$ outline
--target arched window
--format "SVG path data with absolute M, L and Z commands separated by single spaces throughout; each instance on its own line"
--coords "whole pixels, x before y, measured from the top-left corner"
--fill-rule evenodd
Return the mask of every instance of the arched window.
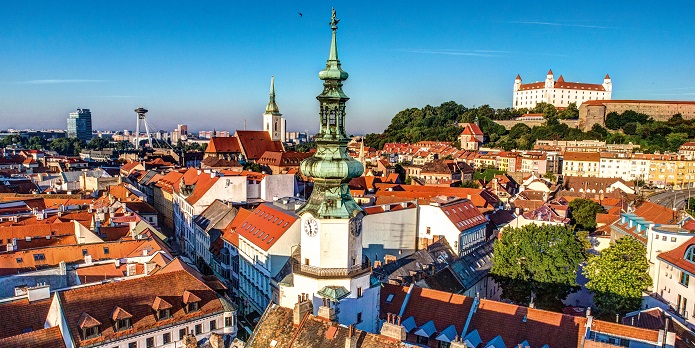
M 685 259 L 691 262 L 695 263 L 695 245 L 690 245 L 692 246 L 689 246 L 685 253 L 684 259 Z

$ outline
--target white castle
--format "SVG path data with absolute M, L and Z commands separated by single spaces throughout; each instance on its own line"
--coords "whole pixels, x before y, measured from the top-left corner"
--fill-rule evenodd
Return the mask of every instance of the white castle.
M 539 82 L 523 84 L 521 78 L 518 74 L 514 83 L 513 106 L 514 109 L 526 108 L 530 109 L 536 106 L 537 103 L 543 102 L 551 104 L 557 107 L 565 108 L 571 103 L 575 103 L 578 108 L 584 101 L 593 100 L 611 100 L 612 85 L 610 77 L 607 73 L 602 84 L 595 84 L 572 82 L 565 81 L 562 75 L 555 81 L 552 70 L 549 70 L 544 82 Z

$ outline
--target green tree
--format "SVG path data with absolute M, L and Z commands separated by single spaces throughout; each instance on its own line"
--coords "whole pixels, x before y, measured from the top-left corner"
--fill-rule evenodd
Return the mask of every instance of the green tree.
M 316 142 L 312 141 L 310 142 L 305 142 L 297 145 L 296 147 L 296 151 L 299 152 L 308 152 L 312 149 L 315 149 L 317 145 Z
M 603 207 L 597 203 L 589 199 L 580 199 L 573 199 L 569 204 L 570 213 L 574 222 L 577 227 L 583 230 L 592 231 L 596 228 L 596 215 L 599 213 L 604 213 L 605 211 Z
M 94 137 L 96 138 L 93 138 L 86 144 L 86 148 L 93 150 L 102 150 L 107 147 L 109 146 L 109 141 L 106 139 L 99 137 Z
M 552 181 L 550 182 L 555 182 L 557 178 L 555 174 L 554 173 L 549 171 L 550 172 L 547 172 L 542 176 L 546 179 Z
M 637 131 L 637 128 L 638 124 L 634 122 L 631 122 L 624 124 L 622 128 L 624 133 L 628 135 L 635 135 Z
M 45 147 L 46 143 L 45 139 L 41 137 L 37 136 L 32 136 L 29 140 L 27 145 L 29 149 L 37 150 L 41 150 Z
M 577 106 L 576 103 L 570 103 L 565 110 L 561 111 L 560 118 L 565 119 L 578 119 L 579 117 L 579 111 Z
M 533 293 L 535 303 L 539 308 L 559 310 L 563 306 L 561 301 L 565 299 L 568 294 L 578 289 L 576 282 L 576 272 L 580 263 L 586 259 L 587 235 L 574 232 L 573 228 L 566 226 L 529 224 L 520 228 L 508 228 L 503 231 L 500 238 L 494 245 L 491 274 L 493 278 L 503 289 L 502 297 L 521 304 L 529 305 Z
M 624 237 L 619 239 L 612 245 L 602 251 L 600 255 L 590 257 L 583 271 L 589 280 L 586 286 L 594 295 L 594 302 L 597 315 L 604 318 L 614 318 L 616 314 L 623 315 L 628 312 L 640 309 L 641 305 L 642 294 L 652 283 L 651 278 L 648 273 L 649 266 L 646 257 L 646 248 L 642 243 L 630 237 Z
M 665 137 L 669 151 L 676 152 L 681 145 L 687 141 L 688 141 L 688 134 L 686 133 L 670 133 L 665 136 Z
M 467 188 L 473 188 L 477 189 L 481 187 L 480 186 L 475 180 L 467 180 L 465 181 L 461 181 L 459 185 L 458 183 L 458 187 Z
M 613 130 L 617 130 L 621 128 L 622 125 L 620 119 L 620 115 L 616 112 L 611 112 L 606 115 L 605 124 L 605 126 L 609 129 Z

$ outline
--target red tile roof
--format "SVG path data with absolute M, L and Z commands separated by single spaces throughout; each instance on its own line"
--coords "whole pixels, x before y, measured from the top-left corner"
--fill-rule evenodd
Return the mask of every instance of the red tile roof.
M 0 303 L 0 312 L 5 320 L 0 320 L 0 339 L 22 334 L 26 330 L 30 329 L 34 331 L 44 328 L 45 323 L 52 300 L 50 298 L 43 300 L 30 302 L 26 299 L 18 300 L 4 303 Z
M 479 306 L 472 318 L 468 331 L 477 330 L 483 342 L 488 342 L 500 334 L 506 345 L 515 345 L 527 339 L 531 347 L 540 347 L 545 344 L 550 344 L 554 347 L 578 347 L 585 332 L 586 318 L 570 316 L 565 314 L 524 307 L 500 302 L 481 299 Z M 415 324 L 419 327 L 432 320 L 437 331 L 440 332 L 453 324 L 458 333 L 462 331 L 473 302 L 473 298 L 451 293 L 414 287 L 401 318 L 404 320 L 411 316 L 415 319 Z M 398 314 L 409 288 L 383 283 L 381 293 L 381 318 L 385 317 L 387 313 Z M 387 302 L 388 297 L 393 294 L 391 301 Z
M 0 348 L 65 348 L 65 344 L 59 328 L 60 327 L 56 326 L 54 327 L 46 328 L 2 339 L 0 339 Z
M 657 342 L 659 338 L 659 330 L 653 330 L 632 326 L 598 320 L 593 320 L 591 329 L 593 331 L 622 337 L 626 337 L 653 342 Z
M 673 224 L 677 222 L 677 213 L 671 209 L 658 204 L 647 201 L 644 201 L 633 213 L 636 215 L 642 217 L 646 220 L 652 222 L 656 224 Z
M 237 234 L 243 237 L 267 252 L 284 234 L 294 223 L 299 218 L 295 215 L 290 215 L 276 208 L 271 203 L 266 203 L 259 206 L 250 214 L 246 218 L 236 229 Z
M 238 139 L 244 154 L 247 159 L 254 160 L 261 158 L 264 152 L 269 151 L 282 152 L 284 149 L 280 141 L 272 141 L 268 132 L 264 131 L 257 131 L 237 130 L 235 137 L 239 138 Z
M 137 255 L 142 255 L 142 250 L 145 249 L 152 253 L 159 250 L 166 250 L 164 246 L 153 240 L 129 240 L 114 242 L 99 243 L 80 245 L 59 246 L 30 250 L 21 250 L 9 253 L 0 253 L 0 275 L 16 274 L 20 271 L 33 270 L 41 267 L 56 266 L 62 261 L 68 263 L 84 261 L 83 249 L 91 256 L 94 261 L 106 259 L 122 258 L 132 254 Z M 37 255 L 43 255 L 41 258 Z
M 470 200 L 464 199 L 459 202 L 440 207 L 441 209 L 449 219 L 456 227 L 460 232 L 477 226 L 487 224 L 487 220 L 473 204 Z
M 685 254 L 688 248 L 695 245 L 695 236 L 682 244 L 676 248 L 670 251 L 659 254 L 658 258 L 667 262 L 683 270 L 692 274 L 695 274 L 695 263 L 692 262 L 685 259 Z
M 398 185 L 382 183 L 383 184 L 375 184 L 377 188 L 376 197 L 389 196 L 413 199 L 426 199 L 428 200 L 441 195 L 458 197 L 463 198 L 469 198 L 477 208 L 492 208 L 499 203 L 499 198 L 489 191 L 483 189 L 461 188 L 426 186 L 405 185 L 403 184 Z
M 207 147 L 204 153 L 242 153 L 241 148 L 238 139 L 235 137 L 212 137 L 209 142 Z
M 117 339 L 144 331 L 185 321 L 189 321 L 224 311 L 223 306 L 215 291 L 211 289 L 197 277 L 185 270 L 171 272 L 157 273 L 147 277 L 69 290 L 58 293 L 63 309 L 65 319 L 74 341 L 78 347 L 89 345 L 113 339 Z M 132 328 L 116 332 L 111 324 L 113 311 L 116 306 L 132 314 L 131 322 Z M 157 321 L 151 307 L 157 296 L 168 299 L 173 305 L 171 312 L 171 318 Z M 186 291 L 193 293 L 201 299 L 198 311 L 186 313 L 183 306 L 183 296 Z M 93 325 L 100 322 L 100 337 L 83 340 L 80 325 L 83 321 L 87 325 Z M 91 316 L 94 320 L 82 320 L 85 314 Z
M 568 161 L 581 161 L 600 162 L 600 152 L 564 152 L 563 157 L 563 161 L 567 162 Z
M 242 208 L 240 208 L 237 213 L 237 214 L 230 224 L 224 229 L 222 233 L 221 238 L 233 245 L 237 247 L 239 246 L 238 239 L 239 235 L 235 229 L 244 222 L 252 213 L 252 211 Z

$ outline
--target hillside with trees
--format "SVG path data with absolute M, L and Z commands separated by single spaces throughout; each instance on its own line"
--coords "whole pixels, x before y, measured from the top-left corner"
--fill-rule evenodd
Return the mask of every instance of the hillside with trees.
M 607 115 L 606 128 L 596 124 L 587 132 L 560 123 L 560 119 L 577 119 L 579 114 L 577 106 L 573 104 L 560 112 L 552 104 L 540 103 L 532 109 L 493 109 L 488 104 L 473 108 L 469 108 L 450 100 L 438 106 L 428 105 L 422 108 L 410 108 L 397 113 L 383 133 L 370 133 L 365 136 L 365 145 L 381 149 L 385 143 L 393 142 L 450 141 L 458 145 L 457 137 L 462 130 L 457 123 L 474 122 L 477 117 L 480 128 L 486 134 L 488 141 L 485 146 L 507 149 L 531 150 L 536 140 L 601 140 L 613 144 L 624 144 L 631 143 L 641 145 L 641 150 L 647 153 L 670 151 L 676 151 L 686 140 L 695 138 L 695 120 L 684 120 L 680 114 L 675 115 L 667 122 L 654 121 L 646 115 L 628 111 L 621 114 L 611 113 Z M 531 127 L 521 122 L 508 130 L 493 121 L 512 119 L 526 113 L 535 113 L 542 114 L 546 121 L 544 125 Z

